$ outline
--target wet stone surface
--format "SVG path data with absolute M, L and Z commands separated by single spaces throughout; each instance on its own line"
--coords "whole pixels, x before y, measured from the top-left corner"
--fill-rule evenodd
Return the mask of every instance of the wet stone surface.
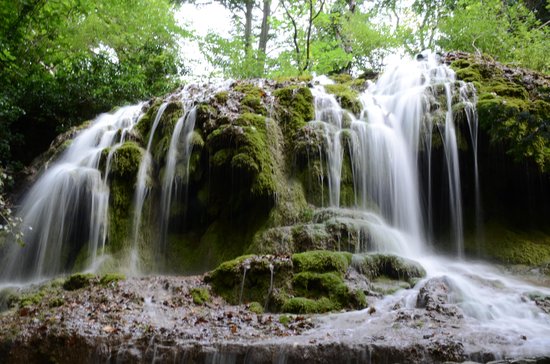
M 59 363 L 126 362 L 136 363 L 161 362 L 219 363 L 228 362 L 270 363 L 277 362 L 295 363 L 358 362 L 373 363 L 424 362 L 428 363 L 476 361 L 481 362 L 502 359 L 491 351 L 510 344 L 510 339 L 470 329 L 468 321 L 449 300 L 447 282 L 438 278 L 421 283 L 421 290 L 403 290 L 389 297 L 369 296 L 369 309 L 326 315 L 255 314 L 249 304 L 230 305 L 212 293 L 201 277 L 161 277 L 134 278 L 102 284 L 96 276 L 88 287 L 66 291 L 59 282 L 48 283 L 39 290 L 35 288 L 31 293 L 42 292 L 34 303 L 21 304 L 26 293 L 19 296 L 19 304 L 0 314 L 0 362 L 15 363 L 55 362 Z M 197 304 L 192 295 L 198 287 L 208 292 L 205 303 Z M 527 358 L 535 363 L 545 363 L 540 358 Z M 519 342 L 528 338 L 517 337 Z

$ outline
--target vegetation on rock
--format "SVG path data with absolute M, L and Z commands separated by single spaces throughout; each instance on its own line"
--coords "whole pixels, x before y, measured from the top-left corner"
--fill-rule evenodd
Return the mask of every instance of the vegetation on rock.
M 397 282 L 393 285 L 399 288 L 407 288 L 415 284 L 418 279 L 425 276 L 425 271 L 418 263 L 390 255 L 360 255 L 354 256 L 350 253 L 333 251 L 311 251 L 288 256 L 259 256 L 253 255 L 243 256 L 231 261 L 222 263 L 219 267 L 206 275 L 205 280 L 210 283 L 214 292 L 233 304 L 239 304 L 249 302 L 264 302 L 266 307 L 273 312 L 284 312 L 301 314 L 326 312 L 344 309 L 360 309 L 368 306 L 365 293 L 361 288 L 353 287 L 347 279 L 349 274 L 358 274 L 366 281 L 372 281 L 373 288 L 376 288 L 376 279 L 384 275 L 388 280 Z M 399 285 L 400 280 L 407 283 Z

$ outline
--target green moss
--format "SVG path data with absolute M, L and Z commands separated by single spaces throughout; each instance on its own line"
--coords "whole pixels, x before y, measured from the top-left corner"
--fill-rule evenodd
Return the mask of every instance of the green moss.
M 253 112 L 257 114 L 266 115 L 266 109 L 263 104 L 261 98 L 254 95 L 245 95 L 241 101 L 241 104 L 246 107 L 248 111 Z
M 347 83 L 352 81 L 353 79 L 353 78 L 350 74 L 346 73 L 341 73 L 339 74 L 331 75 L 330 78 L 334 81 L 338 83 Z
M 191 296 L 194 303 L 194 304 L 199 305 L 203 305 L 208 302 L 210 302 L 211 298 L 209 293 L 207 289 L 202 287 L 197 287 L 199 288 L 192 288 L 189 292 Z
M 126 276 L 124 274 L 118 273 L 107 273 L 100 278 L 100 284 L 104 286 L 110 285 L 111 283 L 115 283 L 121 281 L 126 280 Z
M 262 305 L 260 303 L 256 302 L 252 302 L 248 305 L 248 309 L 252 312 L 257 314 L 261 314 L 264 313 L 264 309 Z
M 114 176 L 131 179 L 134 178 L 138 171 L 143 154 L 142 148 L 134 142 L 126 142 L 118 148 L 117 148 L 112 157 L 111 172 Z
M 404 289 L 410 289 L 412 285 L 407 282 L 400 280 L 398 280 L 384 276 L 379 276 L 371 281 L 371 287 L 372 291 L 377 292 L 383 295 L 389 295 L 393 294 L 398 291 Z
M 86 273 L 77 273 L 68 277 L 63 284 L 63 289 L 70 291 L 76 290 L 90 286 L 97 278 L 94 274 Z
M 291 322 L 291 317 L 287 315 L 283 315 L 279 316 L 279 323 L 280 323 L 286 326 Z
M 230 93 L 226 91 L 222 91 L 214 95 L 215 100 L 219 103 L 224 104 L 227 102 L 229 94 Z
M 65 304 L 65 299 L 62 297 L 53 297 L 49 300 L 48 305 L 50 308 L 59 307 Z
M 514 230 L 498 223 L 493 222 L 486 225 L 484 231 L 484 241 L 477 246 L 475 234 L 470 234 L 466 237 L 465 242 L 466 251 L 471 254 L 480 255 L 485 258 L 505 264 L 522 264 L 532 266 L 536 266 L 550 262 L 550 235 L 539 231 L 532 231 Z
M 250 302 L 265 302 L 269 300 L 269 294 L 276 289 L 289 290 L 290 278 L 292 266 L 290 259 L 276 258 L 272 256 L 262 256 L 246 255 L 221 264 L 214 270 L 205 277 L 205 281 L 210 283 L 214 292 L 226 299 L 229 303 L 236 304 Z M 272 270 L 273 272 L 273 288 L 271 284 Z
M 394 280 L 398 280 L 407 282 L 413 286 L 417 280 L 426 276 L 426 272 L 420 264 L 414 261 L 394 255 L 376 254 L 369 254 L 364 256 L 363 256 L 359 263 L 361 271 L 368 277 L 373 279 L 384 276 Z
M 337 272 L 343 275 L 347 270 L 351 262 L 352 257 L 352 253 L 342 252 L 318 251 L 310 251 L 308 252 L 293 254 L 292 259 L 294 265 L 297 271 L 302 272 L 300 271 L 321 272 L 319 273 L 328 272 Z
M 334 302 L 326 297 L 321 298 L 316 300 L 302 297 L 292 297 L 285 302 L 281 310 L 284 312 L 299 314 L 303 314 L 322 313 L 333 311 L 337 309 Z
M 330 85 L 325 85 L 325 90 L 329 93 L 335 95 L 340 104 L 343 108 L 348 110 L 358 116 L 362 109 L 361 103 L 358 98 L 359 93 L 348 85 L 344 84 L 332 84 Z
M 141 139 L 142 140 L 146 140 L 149 133 L 151 129 L 154 118 L 159 108 L 162 103 L 162 99 L 155 99 L 152 104 L 149 108 L 140 118 L 134 128 L 138 133 Z
M 536 90 L 527 88 L 521 79 L 504 76 L 504 72 L 495 63 L 488 63 L 483 60 L 471 58 L 467 60 L 457 60 L 450 65 L 456 70 L 457 78 L 465 81 L 474 82 L 478 93 L 478 111 L 480 127 L 488 133 L 492 143 L 502 145 L 511 156 L 519 163 L 529 159 L 536 164 L 541 172 L 547 172 L 550 168 L 550 137 L 548 139 L 547 122 L 550 118 L 550 109 L 546 101 L 536 99 L 541 97 Z
M 275 90 L 273 94 L 277 100 L 277 107 L 279 118 L 287 143 L 291 143 L 296 133 L 308 122 L 314 119 L 314 114 L 313 97 L 310 89 L 304 86 L 293 85 L 287 87 Z
M 19 307 L 26 307 L 40 304 L 43 300 L 45 295 L 45 291 L 39 291 L 37 292 L 33 292 L 25 294 L 22 295 L 19 300 Z
M 277 179 L 275 175 L 275 158 L 267 140 L 266 120 L 263 116 L 250 113 L 244 113 L 237 118 L 233 125 L 222 125 L 207 136 L 207 146 L 212 156 L 210 160 L 211 165 L 219 168 L 220 178 L 225 178 L 224 174 L 229 174 L 239 176 L 238 190 L 233 190 L 232 196 L 236 199 L 236 207 L 250 199 L 250 197 L 270 199 L 274 197 L 278 189 Z

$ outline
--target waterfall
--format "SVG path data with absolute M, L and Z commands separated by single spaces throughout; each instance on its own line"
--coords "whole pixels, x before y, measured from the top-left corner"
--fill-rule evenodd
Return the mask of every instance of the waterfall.
M 161 204 L 161 239 L 161 253 L 165 251 L 167 242 L 167 233 L 169 225 L 171 206 L 172 208 L 172 200 L 179 197 L 179 188 L 184 187 L 184 205 L 187 200 L 187 189 L 189 178 L 189 164 L 192 151 L 192 140 L 196 117 L 196 108 L 192 106 L 192 102 L 188 102 L 184 107 L 185 115 L 178 119 L 173 131 L 166 159 L 166 166 L 164 175 L 162 181 Z M 177 182 L 176 175 L 176 167 L 178 163 L 182 163 L 183 167 L 183 180 Z
M 445 158 L 452 239 L 457 255 L 463 256 L 463 238 L 462 205 L 457 134 L 453 112 L 453 100 L 458 96 L 465 105 L 475 153 L 477 134 L 473 108 L 476 100 L 470 100 L 472 89 L 466 84 L 456 81 L 452 70 L 438 61 L 435 55 L 430 55 L 422 60 L 400 63 L 383 74 L 376 83 L 370 83 L 368 87 L 360 96 L 362 110 L 358 119 L 349 113 L 345 116 L 349 123 L 342 123 L 345 112 L 334 97 L 323 90 L 327 81 L 323 78 L 312 90 L 315 100 L 315 122 L 324 126 L 326 165 L 330 206 L 339 207 L 340 188 L 343 154 L 341 136 L 345 131 L 349 136 L 349 150 L 357 208 L 364 211 L 375 209 L 390 224 L 409 237 L 409 247 L 419 255 L 429 238 L 430 232 L 425 231 L 426 222 L 431 229 L 432 223 L 432 201 L 431 170 L 432 132 L 440 131 Z M 421 189 L 422 165 L 419 161 L 422 147 L 426 149 L 428 176 L 428 200 L 426 208 L 422 203 Z M 438 115 L 430 115 L 432 103 L 437 103 Z M 477 184 L 477 156 L 474 170 Z
M 71 267 L 61 259 L 69 257 L 72 262 L 76 261 L 82 247 L 86 247 L 89 267 L 93 267 L 103 251 L 106 237 L 109 191 L 106 181 L 108 177 L 111 153 L 126 140 L 129 131 L 137 121 L 141 113 L 142 104 L 121 108 L 113 114 L 101 114 L 88 128 L 83 130 L 63 153 L 57 162 L 43 172 L 41 176 L 27 194 L 17 214 L 22 218 L 25 230 L 24 245 L 10 244 L 4 252 L 0 272 L 0 280 L 40 279 L 54 276 Z M 105 173 L 103 177 L 99 168 L 102 152 L 111 147 Z
M 148 193 L 147 179 L 150 172 L 152 159 L 151 154 L 151 148 L 155 133 L 161 118 L 169 102 L 165 102 L 160 105 L 152 126 L 150 132 L 146 150 L 141 160 L 136 183 L 136 187 L 134 195 L 134 213 L 132 233 L 132 246 L 130 266 L 129 268 L 130 272 L 139 272 L 139 233 L 141 225 L 142 216 L 145 199 Z

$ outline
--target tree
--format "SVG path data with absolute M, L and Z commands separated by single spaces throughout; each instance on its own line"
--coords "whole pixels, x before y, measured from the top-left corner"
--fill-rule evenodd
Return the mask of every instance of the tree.
M 293 34 L 292 39 L 294 47 L 295 56 L 295 60 L 300 70 L 305 71 L 310 69 L 311 48 L 311 42 L 313 23 L 319 16 L 323 10 L 326 0 L 307 0 L 305 8 L 302 1 L 281 0 L 281 4 L 285 11 L 286 15 L 290 21 Z M 302 41 L 301 36 L 304 18 L 305 14 L 305 26 L 306 30 Z M 304 47 L 306 53 L 302 53 Z
M 56 134 L 80 122 L 114 106 L 150 97 L 174 89 L 176 78 L 184 70 L 179 61 L 177 38 L 188 34 L 176 24 L 169 0 L 109 0 L 98 2 L 87 0 L 62 0 L 54 1 L 34 0 L 17 0 L 10 2 L 3 2 L 0 9 L 3 21 L 0 28 L 0 81 L 4 86 L 0 91 L 0 129 L 7 141 L 0 144 L 1 159 L 4 163 L 17 161 L 28 162 L 38 153 L 44 150 Z
M 444 49 L 488 54 L 502 62 L 515 63 L 521 66 L 545 72 L 550 72 L 550 61 L 547 52 L 550 47 L 550 28 L 541 24 L 534 14 L 520 2 L 504 3 L 499 0 L 485 0 L 481 2 L 470 0 L 460 0 L 451 16 L 444 19 L 439 29 L 442 35 L 437 43 Z

